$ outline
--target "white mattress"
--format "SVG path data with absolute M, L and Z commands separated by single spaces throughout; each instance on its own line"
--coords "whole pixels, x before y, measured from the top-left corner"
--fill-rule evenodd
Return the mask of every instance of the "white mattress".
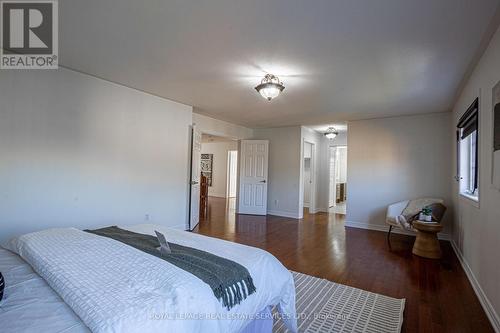
M 20 253 L 49 283 L 75 311 L 89 327 L 102 332 L 115 331 L 119 326 L 133 332 L 135 319 L 143 322 L 135 328 L 152 328 L 156 325 L 160 325 L 162 330 L 180 323 L 153 322 L 136 318 L 125 325 L 101 325 L 103 319 L 106 323 L 117 316 L 106 316 L 100 319 L 99 314 L 116 312 L 119 306 L 116 302 L 112 308 L 102 307 L 109 298 L 100 303 L 101 309 L 95 301 L 105 296 L 94 287 L 100 277 L 110 273 L 107 269 L 98 274 L 92 284 L 79 284 L 79 276 L 76 271 L 86 265 L 88 260 L 95 262 L 100 260 L 99 256 L 88 256 L 82 262 L 82 248 L 69 245 L 67 237 L 76 237 L 75 241 L 90 234 L 64 229 L 55 229 L 44 233 L 15 239 L 9 248 Z M 245 266 L 253 277 L 257 292 L 232 309 L 231 313 L 253 315 L 270 305 L 280 304 L 286 314 L 291 316 L 288 321 L 292 328 L 295 324 L 295 290 L 290 272 L 284 268 L 278 260 L 268 253 L 259 249 L 186 232 L 150 225 L 139 225 L 122 228 L 141 233 L 154 234 L 155 229 L 164 233 L 171 242 L 200 249 L 233 260 Z M 24 280 L 33 280 L 32 290 L 26 293 L 21 290 L 12 290 L 4 305 L 8 311 L 0 312 L 0 322 L 10 321 L 15 332 L 28 330 L 58 332 L 84 332 L 88 330 L 60 297 L 18 256 L 11 253 L 6 257 L 25 270 L 30 277 Z M 156 265 L 148 265 L 149 276 L 160 267 L 162 273 L 154 278 L 162 283 L 176 281 L 165 290 L 177 297 L 167 300 L 178 310 L 189 312 L 202 310 L 217 313 L 227 313 L 214 297 L 209 287 L 192 275 L 152 256 L 137 258 L 141 264 L 151 261 Z M 181 324 L 178 331 L 214 331 L 238 332 L 253 319 L 218 320 L 197 320 L 195 326 Z M 73 283 L 60 286 L 58 270 L 69 262 L 74 262 L 66 268 L 74 275 Z M 143 256 L 143 253 L 131 253 L 126 249 L 119 249 L 114 255 L 117 261 L 122 260 L 121 268 L 135 256 Z M 123 291 L 128 288 L 119 288 L 121 271 L 117 270 L 112 279 L 113 286 Z M 146 289 L 153 287 L 156 281 L 146 279 L 138 286 Z M 87 298 L 88 294 L 74 297 L 75 290 L 93 293 L 93 297 Z M 10 273 L 6 272 L 7 286 L 10 280 L 24 282 L 16 278 Z M 109 251 L 117 244 L 104 244 Z M 60 257 L 56 260 L 44 261 L 44 253 L 46 258 Z M 141 306 L 134 311 L 135 316 L 145 305 Z M 25 324 L 12 319 L 24 318 Z M 65 252 L 79 252 L 67 257 Z M 123 303 L 125 312 L 131 311 Z M 46 274 L 50 265 L 52 273 Z M 53 320 L 47 320 L 47 316 L 52 316 Z M 18 303 L 10 303 L 18 298 Z M 186 298 L 191 300 L 185 305 Z M 160 302 L 163 308 L 165 302 Z M 25 325 L 28 329 L 22 330 Z M 114 298 L 113 293 L 109 297 Z
M 6 288 L 3 299 L 0 303 L 0 331 L 4 333 L 16 332 L 35 333 L 45 332 L 86 333 L 91 332 L 81 321 L 78 317 L 43 279 L 22 259 L 17 255 L 0 247 L 0 271 L 4 275 Z

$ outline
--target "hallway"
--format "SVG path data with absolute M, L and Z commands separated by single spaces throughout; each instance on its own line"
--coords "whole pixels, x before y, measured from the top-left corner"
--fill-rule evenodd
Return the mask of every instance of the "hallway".
M 346 202 L 341 202 L 343 203 L 339 203 L 334 206 L 329 208 L 329 213 L 334 213 L 344 215 L 346 215 Z

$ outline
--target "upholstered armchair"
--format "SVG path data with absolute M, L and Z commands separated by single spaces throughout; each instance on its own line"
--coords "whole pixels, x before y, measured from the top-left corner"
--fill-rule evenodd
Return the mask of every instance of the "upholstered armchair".
M 406 228 L 402 222 L 398 219 L 406 212 L 407 208 L 414 211 L 413 213 L 417 213 L 424 207 L 436 203 L 443 204 L 444 200 L 436 198 L 418 198 L 420 199 L 407 200 L 395 203 L 388 206 L 386 216 L 386 222 L 389 226 L 389 229 L 387 237 L 388 241 L 390 238 L 390 234 L 393 228 L 394 227 L 410 231 L 415 231 L 411 226 Z M 411 207 L 409 206 L 411 202 Z

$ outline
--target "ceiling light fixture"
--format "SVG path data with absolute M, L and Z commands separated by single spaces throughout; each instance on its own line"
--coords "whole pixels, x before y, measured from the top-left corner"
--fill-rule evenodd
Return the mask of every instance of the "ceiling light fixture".
M 266 74 L 259 85 L 254 88 L 259 92 L 261 96 L 270 101 L 279 95 L 285 88 L 283 84 L 277 76 L 270 74 Z
M 338 134 L 334 127 L 329 127 L 326 133 L 324 133 L 325 137 L 329 139 L 329 140 L 333 140 Z

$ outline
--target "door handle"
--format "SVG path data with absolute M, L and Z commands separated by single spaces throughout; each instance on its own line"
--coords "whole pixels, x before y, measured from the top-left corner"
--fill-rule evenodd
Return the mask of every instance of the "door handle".
M 196 185 L 199 183 L 197 181 L 193 181 L 192 180 L 191 185 Z
M 262 180 L 262 181 L 259 182 L 261 183 L 266 183 L 266 180 Z

